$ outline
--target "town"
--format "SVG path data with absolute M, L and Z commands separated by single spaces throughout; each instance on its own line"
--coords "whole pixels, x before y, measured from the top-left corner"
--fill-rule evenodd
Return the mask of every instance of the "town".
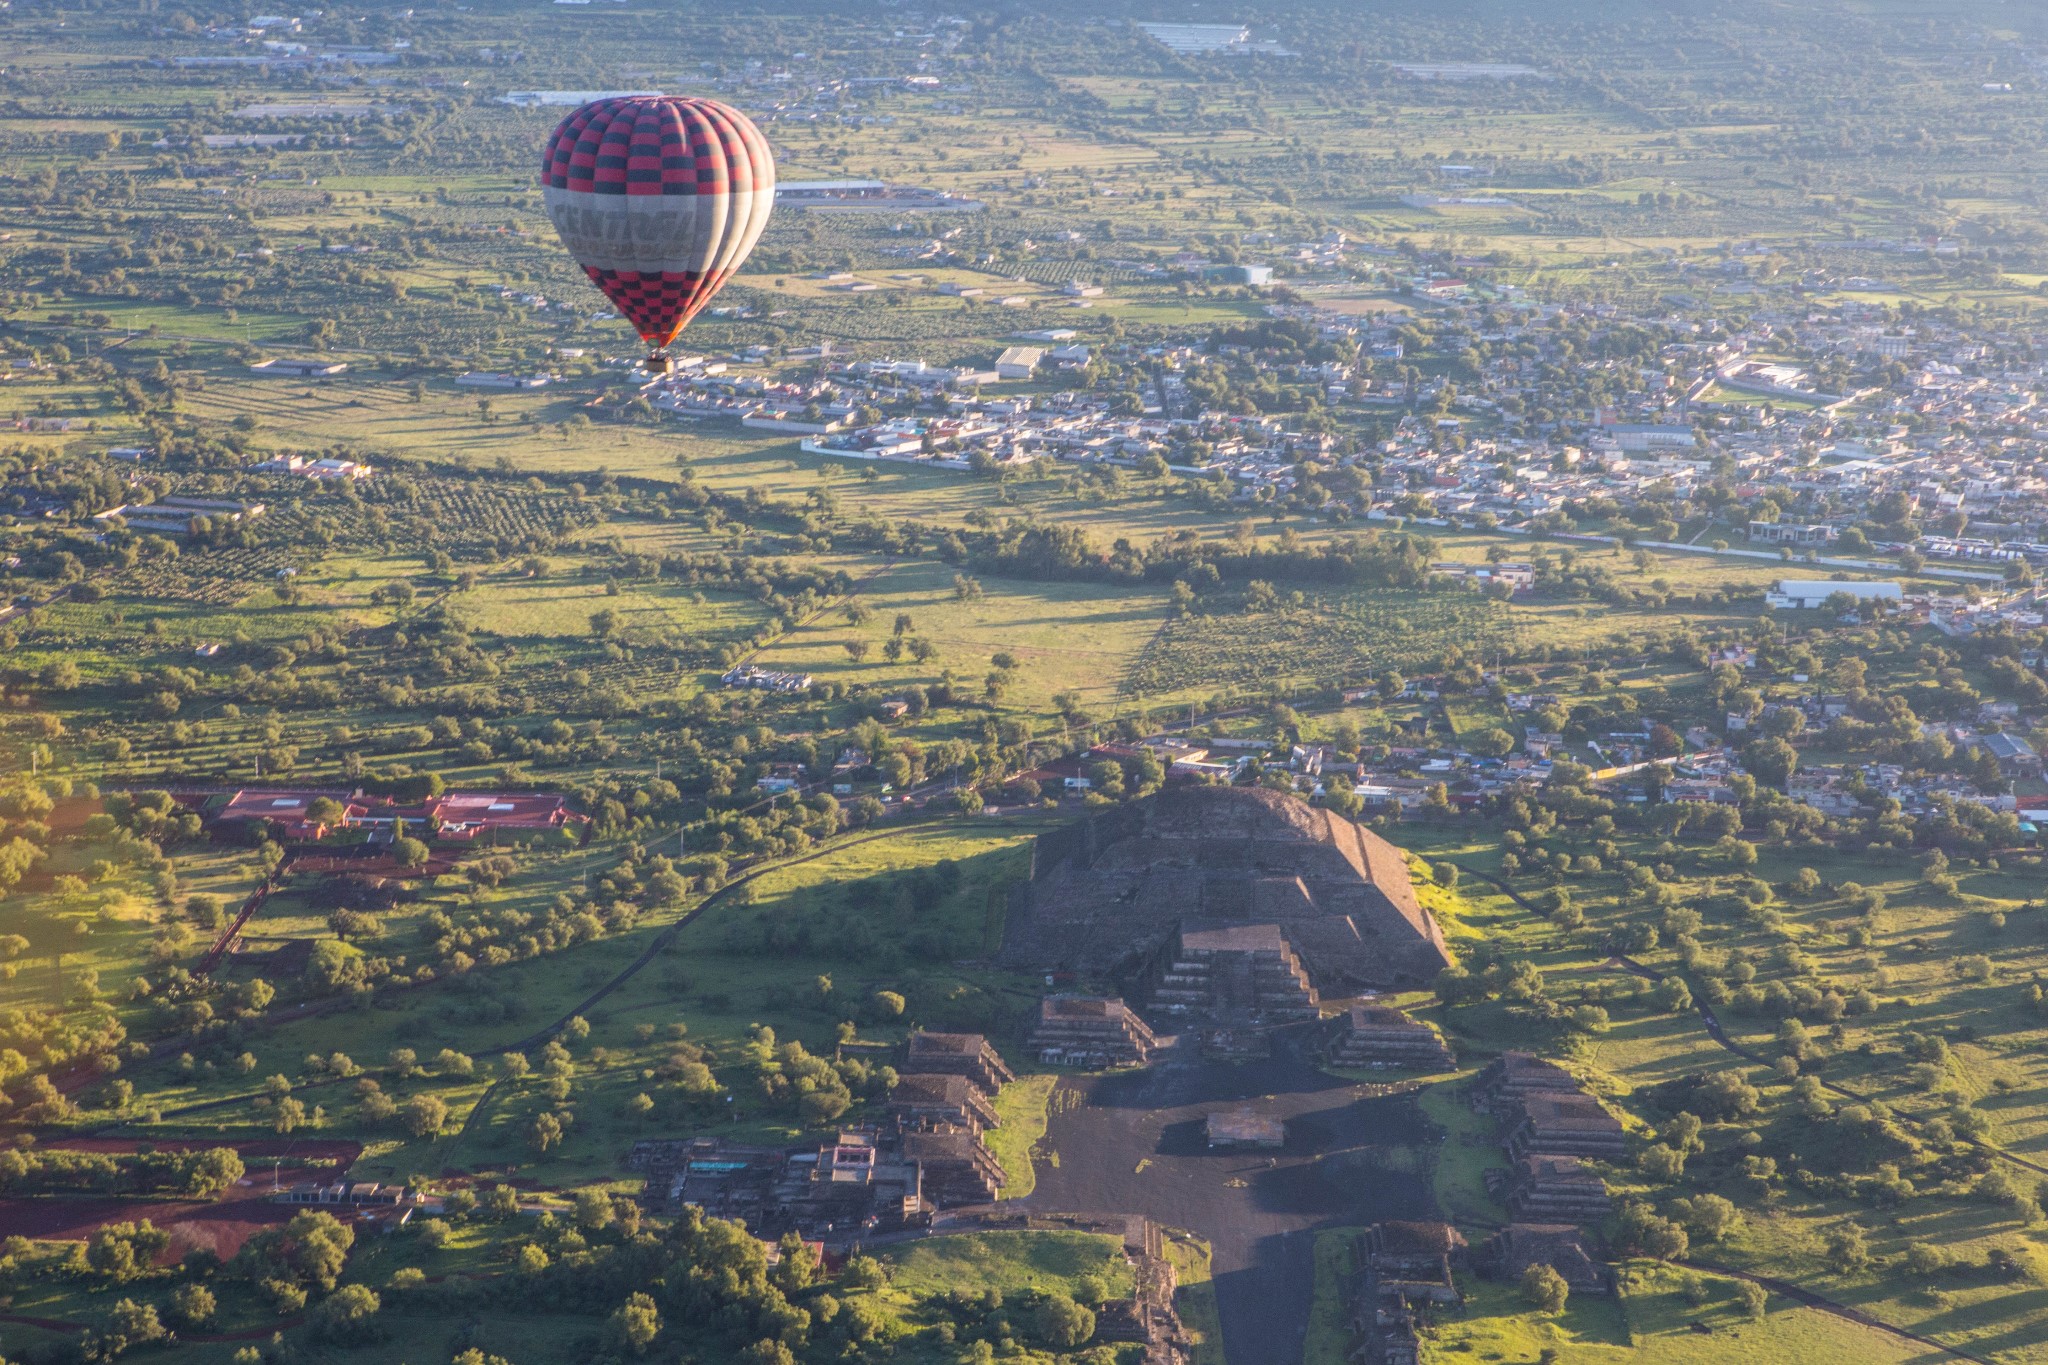
M 2011 564 L 2048 564 L 2048 497 L 2035 410 L 2048 369 L 2011 363 L 2040 339 L 1927 323 L 1903 326 L 1880 310 L 1849 306 L 1781 314 L 1762 308 L 1735 334 L 1669 310 L 1641 317 L 1476 298 L 1462 280 L 1457 294 L 1396 324 L 1364 325 L 1304 302 L 1267 303 L 1268 324 L 1174 346 L 1088 343 L 1070 328 L 1026 332 L 982 368 L 888 359 L 821 360 L 811 370 L 760 364 L 767 356 L 690 357 L 640 391 L 651 406 L 684 419 L 730 417 L 753 429 L 801 434 L 808 454 L 990 473 L 1052 460 L 1208 478 L 1233 506 L 1535 533 L 1871 569 L 1881 554 L 1983 567 L 1964 581 L 2001 582 Z M 1620 336 L 1639 349 L 1629 363 L 1565 372 L 1566 347 L 1605 346 Z M 1304 405 L 1297 415 L 1263 415 L 1250 400 L 1213 404 L 1233 387 L 1271 386 Z M 1463 357 L 1473 379 L 1422 378 L 1405 360 L 1410 350 Z M 1849 398 L 1818 392 L 1808 364 L 1873 380 Z M 1541 420 L 1541 414 L 1583 407 L 1589 385 L 1598 387 L 1592 421 Z M 1754 360 L 1785 352 L 1810 361 Z

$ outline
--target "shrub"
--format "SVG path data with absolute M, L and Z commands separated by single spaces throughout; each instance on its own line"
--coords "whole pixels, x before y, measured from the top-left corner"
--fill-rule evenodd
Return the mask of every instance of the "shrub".
M 1071 1349 L 1081 1345 L 1094 1336 L 1096 1326 L 1095 1313 L 1065 1295 L 1054 1294 L 1047 1297 L 1034 1311 L 1033 1318 L 1035 1333 L 1046 1345 L 1059 1350 Z
M 210 1290 L 200 1284 L 184 1284 L 173 1292 L 169 1300 L 169 1307 L 175 1321 L 185 1327 L 195 1329 L 203 1327 L 213 1316 L 217 1306 L 215 1297 Z
M 1529 1266 L 1521 1277 L 1520 1290 L 1523 1298 L 1540 1312 L 1552 1315 L 1562 1312 L 1569 1299 L 1569 1286 L 1561 1274 L 1548 1264 L 1537 1263 Z
M 381 1308 L 381 1300 L 375 1292 L 360 1284 L 349 1284 L 341 1287 L 316 1307 L 310 1316 L 311 1325 L 316 1335 L 338 1344 L 356 1344 L 376 1339 L 380 1331 L 374 1320 Z

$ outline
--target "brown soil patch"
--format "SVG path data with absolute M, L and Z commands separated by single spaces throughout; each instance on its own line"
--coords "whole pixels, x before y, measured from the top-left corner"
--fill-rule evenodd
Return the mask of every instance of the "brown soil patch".
M 36 1239 L 83 1241 L 104 1224 L 147 1220 L 171 1236 L 170 1244 L 158 1259 L 158 1265 L 173 1265 L 192 1249 L 205 1247 L 227 1260 L 261 1227 L 287 1222 L 296 1211 L 293 1207 L 270 1203 L 267 1180 L 259 1187 L 244 1187 L 215 1202 L 49 1196 L 32 1199 L 0 1200 L 0 1237 L 17 1235 Z

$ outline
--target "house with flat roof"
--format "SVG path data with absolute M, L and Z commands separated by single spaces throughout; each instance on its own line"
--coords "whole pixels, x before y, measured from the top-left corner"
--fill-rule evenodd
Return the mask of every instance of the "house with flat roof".
M 1898 601 L 1903 598 L 1903 589 L 1898 582 L 1885 582 L 1783 579 L 1777 582 L 1765 596 L 1766 605 L 1779 609 L 1816 609 L 1824 606 L 1830 598 L 1840 593 L 1860 602 L 1879 600 Z
M 994 367 L 1001 380 L 1030 380 L 1046 354 L 1043 348 L 1024 346 L 1014 346 L 1004 349 L 998 357 Z

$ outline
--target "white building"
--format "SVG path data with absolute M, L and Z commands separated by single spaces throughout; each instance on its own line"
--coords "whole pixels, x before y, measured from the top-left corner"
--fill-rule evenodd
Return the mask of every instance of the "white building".
M 995 369 L 1002 380 L 1030 380 L 1046 354 L 1042 348 L 1018 346 L 1006 348 L 997 358 Z
M 1598 433 L 1612 437 L 1624 451 L 1633 453 L 1661 449 L 1690 449 L 1697 443 L 1691 426 L 1670 424 L 1609 424 L 1598 429 Z
M 1824 547 L 1837 539 L 1839 533 L 1835 527 L 1826 524 L 1750 521 L 1748 536 L 1751 543 L 1785 545 L 1797 547 Z
M 600 99 L 659 96 L 664 92 L 648 90 L 538 90 L 510 92 L 498 99 L 500 103 L 522 108 L 541 107 L 577 107 Z
M 1899 582 L 1886 582 L 1785 579 L 1780 581 L 1764 596 L 1767 606 L 1782 609 L 1812 609 L 1824 606 L 1828 599 L 1837 594 L 1845 594 L 1859 602 L 1878 600 L 1900 601 L 1904 593 Z
M 1217 24 L 1145 22 L 1136 26 L 1173 53 L 1188 55 L 1222 52 L 1232 47 L 1247 44 L 1250 39 L 1250 28 L 1240 24 Z

